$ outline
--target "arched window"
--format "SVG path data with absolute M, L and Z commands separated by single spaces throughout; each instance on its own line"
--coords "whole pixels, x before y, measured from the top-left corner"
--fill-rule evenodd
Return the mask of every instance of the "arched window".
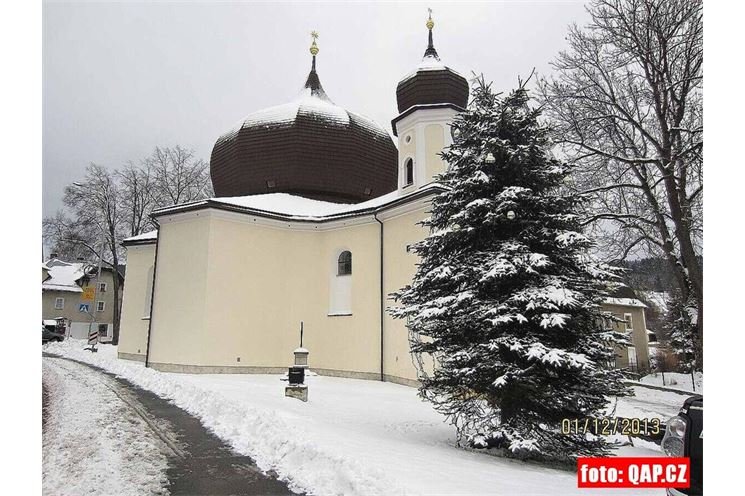
M 404 186 L 408 186 L 414 183 L 414 166 L 413 159 L 409 158 L 405 161 L 404 168 Z
M 339 276 L 352 274 L 352 255 L 350 251 L 344 251 L 339 255 L 338 262 L 338 266 L 337 275 Z

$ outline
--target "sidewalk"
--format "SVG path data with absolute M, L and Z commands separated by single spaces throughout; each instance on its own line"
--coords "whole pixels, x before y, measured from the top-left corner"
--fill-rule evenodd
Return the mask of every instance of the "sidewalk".
M 107 386 L 128 408 L 139 416 L 163 443 L 163 450 L 168 460 L 167 478 L 169 483 L 167 489 L 171 495 L 265 495 L 294 494 L 273 475 L 262 474 L 251 458 L 240 455 L 204 427 L 200 421 L 182 409 L 150 392 L 137 387 L 125 380 L 94 366 L 44 353 L 44 360 L 63 360 L 89 376 L 93 375 Z M 71 374 L 70 379 L 75 381 L 75 374 Z

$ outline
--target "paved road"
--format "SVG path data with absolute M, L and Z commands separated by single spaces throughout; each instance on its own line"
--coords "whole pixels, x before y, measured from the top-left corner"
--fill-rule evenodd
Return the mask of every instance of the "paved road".
M 173 495 L 280 495 L 293 494 L 284 483 L 280 481 L 272 474 L 263 474 L 250 457 L 240 455 L 204 427 L 200 421 L 182 409 L 150 392 L 139 388 L 126 380 L 115 376 L 99 368 L 75 361 L 89 368 L 91 374 L 97 374 L 107 383 L 114 393 L 138 415 L 162 441 L 168 461 L 167 475 L 169 482 L 168 491 Z M 43 354 L 48 358 L 67 360 L 53 355 Z

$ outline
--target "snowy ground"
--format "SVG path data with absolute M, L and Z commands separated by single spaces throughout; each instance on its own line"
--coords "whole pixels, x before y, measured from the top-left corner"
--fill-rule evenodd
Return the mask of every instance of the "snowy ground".
M 104 345 L 96 355 L 82 350 L 82 342 L 69 341 L 47 345 L 45 350 L 94 363 L 166 398 L 200 418 L 205 425 L 241 453 L 253 457 L 262 470 L 273 470 L 295 490 L 324 495 L 341 494 L 437 494 L 606 495 L 608 490 L 577 489 L 576 474 L 491 456 L 482 452 L 473 452 L 455 447 L 453 430 L 429 405 L 418 399 L 415 389 L 388 383 L 317 376 L 309 377 L 309 400 L 307 404 L 283 396 L 284 383 L 275 375 L 192 375 L 163 373 L 144 368 L 142 364 L 116 359 L 115 347 Z M 622 400 L 617 408 L 617 415 L 639 412 L 666 418 L 676 413 L 682 401 L 682 396 L 656 403 L 652 394 L 640 399 Z M 621 448 L 619 454 L 625 456 L 662 456 L 657 447 L 648 442 Z M 615 490 L 613 494 L 664 494 L 664 490 Z
M 85 366 L 58 359 L 43 359 L 43 380 L 49 395 L 49 409 L 43 430 L 42 486 L 44 494 L 65 495 L 122 495 L 167 494 L 165 472 L 168 463 L 159 448 L 159 443 L 143 421 L 130 410 L 105 383 L 106 378 L 95 377 Z
M 648 384 L 667 387 L 697 394 L 703 394 L 703 375 L 700 371 L 695 373 L 695 393 L 694 393 L 691 374 L 676 373 L 670 372 L 660 373 L 651 374 L 641 378 L 640 382 Z

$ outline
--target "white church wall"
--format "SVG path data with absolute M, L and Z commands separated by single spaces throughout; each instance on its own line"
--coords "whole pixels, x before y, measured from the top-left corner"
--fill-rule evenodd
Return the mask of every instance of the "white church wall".
M 304 226 L 272 225 L 241 214 L 205 210 L 162 219 L 153 310 L 150 363 L 156 369 L 184 372 L 243 372 L 272 373 L 284 371 L 292 359 L 292 350 L 298 346 L 300 320 L 305 326 L 304 346 L 310 350 L 311 368 L 321 373 L 370 379 L 380 379 L 380 225 L 370 216 L 331 230 L 328 225 Z M 410 282 L 417 258 L 405 248 L 425 236 L 427 231 L 416 223 L 426 217 L 426 201 L 412 212 L 409 204 L 380 214 L 385 226 L 384 294 L 388 295 Z M 147 288 L 147 272 L 154 258 L 154 247 L 131 247 L 128 268 L 131 272 L 124 305 L 121 353 L 144 354 L 147 340 L 147 320 L 142 320 Z M 412 385 L 418 377 L 409 352 L 408 332 L 404 322 L 384 315 L 384 372 L 386 379 Z M 335 285 L 338 255 L 344 250 L 352 252 L 352 275 L 343 277 L 343 285 Z M 335 301 L 333 291 L 346 291 L 346 297 Z M 344 307 L 344 312 L 329 311 Z
M 122 303 L 120 335 L 118 350 L 120 358 L 124 358 L 144 361 L 146 351 L 149 313 L 145 308 L 148 298 L 149 278 L 154 263 L 155 249 L 155 244 L 129 246 L 127 250 L 127 264 L 126 285 L 122 298 Z
M 411 156 L 414 160 L 414 181 L 413 190 L 433 181 L 434 176 L 445 170 L 445 164 L 439 154 L 444 148 L 452 143 L 450 124 L 458 111 L 451 108 L 422 108 L 411 113 L 396 123 L 396 128 L 399 138 L 399 189 L 406 189 L 402 174 L 404 161 Z
M 427 217 L 426 207 L 416 211 L 384 219 L 385 231 L 384 251 L 385 257 L 384 286 L 385 294 L 388 295 L 410 283 L 416 271 L 417 255 L 406 248 L 412 244 L 424 238 L 427 233 L 427 229 L 416 224 Z M 417 372 L 410 353 L 408 331 L 403 320 L 393 318 L 386 312 L 384 323 L 384 369 L 386 380 L 408 384 L 412 385 L 417 378 Z M 424 367 L 431 370 L 431 361 L 425 358 Z M 395 305 L 394 301 L 388 298 L 386 302 L 386 307 Z
M 435 176 L 445 171 L 445 163 L 439 155 L 442 151 L 445 145 L 444 127 L 440 124 L 429 124 L 424 128 L 425 142 L 425 174 L 428 182 L 434 180 Z
M 209 253 L 208 248 L 210 229 L 209 220 L 203 211 L 160 219 L 158 254 L 151 321 L 149 362 L 156 368 L 164 369 L 170 364 L 185 364 L 204 365 L 204 352 L 205 342 L 216 337 L 208 335 L 205 325 L 205 305 L 207 298 L 207 268 Z M 212 291 L 222 291 L 218 286 L 208 290 Z M 142 312 L 141 305 L 137 311 Z
M 298 346 L 300 321 L 304 321 L 305 331 L 304 345 L 311 351 L 310 360 L 313 369 L 332 374 L 343 371 L 365 378 L 379 377 L 379 351 L 378 262 L 378 224 L 373 222 L 356 226 L 322 232 L 269 227 L 252 224 L 249 216 L 229 216 L 213 215 L 210 220 L 206 302 L 205 309 L 205 338 L 201 343 L 202 364 L 211 367 L 213 372 L 233 371 L 260 372 L 284 370 L 292 361 L 292 350 Z M 351 315 L 329 316 L 329 272 L 332 268 L 328 261 L 342 248 L 349 249 L 353 255 Z

